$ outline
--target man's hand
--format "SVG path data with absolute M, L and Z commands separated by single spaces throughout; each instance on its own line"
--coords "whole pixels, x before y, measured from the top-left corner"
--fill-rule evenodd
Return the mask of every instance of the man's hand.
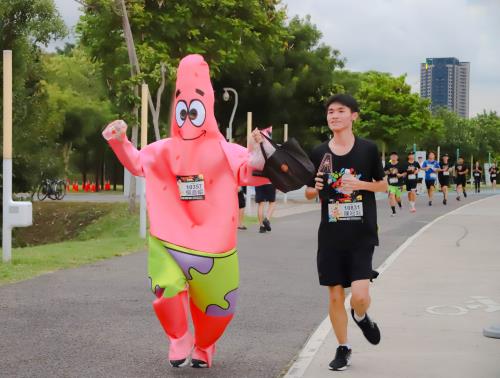
M 107 125 L 106 127 L 102 133 L 102 136 L 108 141 L 112 139 L 123 140 L 125 136 L 127 128 L 127 124 L 122 120 L 116 120 Z
M 315 186 L 314 188 L 319 191 L 321 191 L 324 187 L 324 177 L 323 179 L 324 173 L 322 172 L 318 172 L 316 177 L 315 178 Z
M 352 175 L 343 175 L 342 178 L 342 183 L 341 188 L 342 192 L 347 193 L 351 193 L 354 191 L 363 190 L 365 182 L 360 180 L 354 176 Z

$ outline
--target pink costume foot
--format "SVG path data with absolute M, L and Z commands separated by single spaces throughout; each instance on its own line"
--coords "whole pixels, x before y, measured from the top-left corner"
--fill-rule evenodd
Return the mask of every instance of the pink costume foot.
M 168 357 L 172 365 L 174 361 L 181 361 L 187 359 L 193 348 L 193 337 L 188 329 L 187 316 L 187 305 L 188 295 L 186 291 L 183 291 L 171 298 L 163 298 L 163 291 L 156 294 L 161 296 L 152 303 L 156 314 L 170 341 L 169 352 Z

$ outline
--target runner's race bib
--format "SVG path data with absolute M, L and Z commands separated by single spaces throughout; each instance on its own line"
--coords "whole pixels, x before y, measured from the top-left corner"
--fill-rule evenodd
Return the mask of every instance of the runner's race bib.
M 475 173 L 474 174 L 475 177 L 479 177 L 481 175 L 477 172 Z
M 491 174 L 492 179 L 493 178 L 496 178 L 497 175 L 495 174 Z
M 389 178 L 389 183 L 392 184 L 397 184 L 399 180 L 398 179 L 398 178 L 391 177 L 393 178 Z
M 415 180 L 416 179 L 416 175 L 414 174 L 409 174 L 408 177 L 409 180 Z
M 177 176 L 177 182 L 179 190 L 181 200 L 191 201 L 192 200 L 205 200 L 205 195 L 204 180 L 203 175 L 199 175 L 185 176 Z
M 449 171 L 444 171 L 443 174 L 445 176 L 449 176 Z
M 328 208 L 329 222 L 333 222 L 351 220 L 358 220 L 362 219 L 363 215 L 363 202 L 354 202 L 346 203 L 332 202 L 334 203 L 329 203 Z
M 431 173 L 430 176 L 431 179 L 436 179 L 437 176 L 436 173 Z

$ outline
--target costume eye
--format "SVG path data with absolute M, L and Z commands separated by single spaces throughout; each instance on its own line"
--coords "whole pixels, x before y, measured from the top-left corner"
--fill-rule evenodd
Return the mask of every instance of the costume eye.
M 205 120 L 206 114 L 205 108 L 202 102 L 198 100 L 193 100 L 190 105 L 189 112 L 189 117 L 191 121 L 191 122 L 194 126 L 198 127 L 202 126 Z
M 176 106 L 175 113 L 176 121 L 179 127 L 182 127 L 185 122 L 186 118 L 187 118 L 188 112 L 187 104 L 183 101 L 179 101 Z

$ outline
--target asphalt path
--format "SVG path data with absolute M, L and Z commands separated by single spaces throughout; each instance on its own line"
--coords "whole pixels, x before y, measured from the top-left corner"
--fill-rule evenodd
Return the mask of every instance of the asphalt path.
M 316 271 L 316 239 L 319 216 L 318 210 L 274 220 L 272 233 L 258 234 L 255 226 L 248 230 L 239 232 L 239 245 L 241 280 L 238 308 L 235 318 L 219 343 L 213 367 L 202 371 L 188 367 L 181 369 L 170 368 L 166 358 L 168 341 L 154 315 L 151 304 L 153 298 L 148 289 L 145 251 L 69 270 L 60 271 L 15 284 L 0 287 L 0 377 L 278 377 L 285 372 L 309 336 L 326 316 L 327 306 L 327 291 L 318 285 Z M 425 197 L 419 195 L 416 214 L 410 214 L 406 208 L 392 218 L 386 200 L 378 200 L 379 225 L 381 246 L 375 249 L 374 267 L 380 265 L 388 255 L 425 224 L 442 214 L 480 197 L 471 195 L 466 201 L 458 202 L 451 195 L 448 206 L 441 205 L 438 194 L 434 206 L 428 208 Z

